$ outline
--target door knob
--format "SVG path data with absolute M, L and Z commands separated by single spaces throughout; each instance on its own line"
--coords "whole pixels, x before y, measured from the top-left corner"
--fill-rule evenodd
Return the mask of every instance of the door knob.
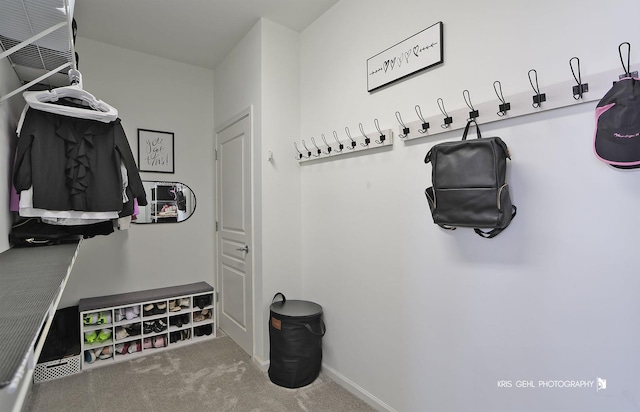
M 236 250 L 241 251 L 243 251 L 247 253 L 249 252 L 249 248 L 248 245 L 243 246 L 245 247 L 240 248 L 236 248 Z

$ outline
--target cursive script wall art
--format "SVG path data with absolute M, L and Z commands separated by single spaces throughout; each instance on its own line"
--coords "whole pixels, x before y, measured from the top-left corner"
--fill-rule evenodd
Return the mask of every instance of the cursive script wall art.
M 443 59 L 443 45 L 442 22 L 438 22 L 401 42 L 368 59 L 367 64 L 367 90 L 370 92 L 383 86 L 420 71 L 442 63 Z
M 138 129 L 138 167 L 140 171 L 167 173 L 174 173 L 174 133 L 144 129 Z

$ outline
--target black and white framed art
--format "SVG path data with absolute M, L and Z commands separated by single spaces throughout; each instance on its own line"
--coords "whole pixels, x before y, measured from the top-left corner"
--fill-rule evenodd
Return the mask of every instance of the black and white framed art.
M 367 60 L 367 90 L 371 92 L 418 72 L 443 63 L 443 22 L 438 22 L 372 57 Z
M 145 172 L 174 173 L 174 133 L 147 129 L 138 129 L 138 167 L 139 171 Z

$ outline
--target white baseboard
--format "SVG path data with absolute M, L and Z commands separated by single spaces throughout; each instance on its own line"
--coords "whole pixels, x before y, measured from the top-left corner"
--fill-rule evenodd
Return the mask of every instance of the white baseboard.
M 396 410 L 379 399 L 331 367 L 327 366 L 323 363 L 321 367 L 323 374 L 325 375 L 352 394 L 365 402 L 372 407 L 379 411 L 392 412 L 397 412 Z M 253 358 L 253 363 L 265 373 L 268 369 L 270 364 L 270 360 L 263 360 L 256 355 Z
M 396 412 L 397 411 L 346 377 L 338 372 L 334 369 L 323 364 L 322 369 L 323 373 L 333 380 L 348 391 L 374 408 L 379 411 Z
M 270 364 L 270 360 L 264 360 L 254 354 L 253 358 L 253 362 L 258 368 L 264 372 L 268 370 Z

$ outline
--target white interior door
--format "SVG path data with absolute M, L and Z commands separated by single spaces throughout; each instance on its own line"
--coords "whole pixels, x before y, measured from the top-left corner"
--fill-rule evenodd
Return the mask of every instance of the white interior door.
M 253 355 L 252 251 L 251 246 L 252 223 L 251 214 L 251 123 L 250 111 L 236 118 L 230 125 L 217 132 L 216 139 L 218 184 L 217 188 L 218 210 L 218 249 L 217 264 L 219 300 L 219 327 L 252 357 Z

